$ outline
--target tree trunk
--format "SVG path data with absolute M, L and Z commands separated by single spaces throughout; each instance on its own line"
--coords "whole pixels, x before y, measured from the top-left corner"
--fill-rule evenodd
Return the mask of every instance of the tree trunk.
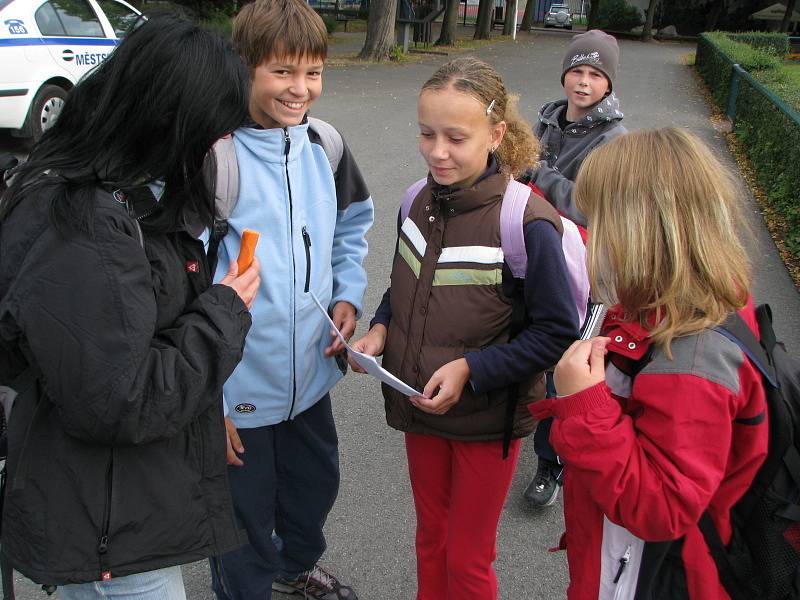
M 455 45 L 456 37 L 456 31 L 458 16 L 458 11 L 460 0 L 447 0 L 447 3 L 444 15 L 439 38 L 434 44 L 438 46 L 451 46 Z
M 474 39 L 490 39 L 490 34 L 493 18 L 492 11 L 494 7 L 494 0 L 480 0 L 478 11 L 478 16 L 476 24 L 476 30 L 474 35 Z
M 641 39 L 645 42 L 652 41 L 652 30 L 654 17 L 659 1 L 660 0 L 649 0 L 649 6 L 647 10 L 645 22 L 643 28 Z
M 504 21 L 503 32 L 503 36 L 511 36 L 514 32 L 514 14 L 518 7 L 517 0 L 506 0 L 506 9 Z
M 781 24 L 780 31 L 785 32 L 789 32 L 791 27 L 791 17 L 794 12 L 796 5 L 797 0 L 788 0 L 786 11 Z
M 536 2 L 536 0 L 527 0 L 525 9 L 520 28 L 521 31 L 530 31 L 532 24 L 533 13 Z
M 368 18 L 366 37 L 364 45 L 359 55 L 360 59 L 380 61 L 388 59 L 391 51 L 395 45 L 395 25 L 397 5 L 397 0 L 371 0 Z
M 589 13 L 587 21 L 587 30 L 593 29 L 597 27 L 597 23 L 599 16 L 599 12 L 600 4 L 601 0 L 591 0 Z

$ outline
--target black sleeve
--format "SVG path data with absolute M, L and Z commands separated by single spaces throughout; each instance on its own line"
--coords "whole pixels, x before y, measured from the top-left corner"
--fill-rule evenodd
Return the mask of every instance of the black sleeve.
M 95 216 L 94 233 L 66 238 L 51 232 L 43 235 L 27 256 L 20 273 L 25 282 L 14 301 L 15 318 L 36 365 L 41 369 L 44 388 L 55 406 L 66 432 L 80 439 L 105 445 L 140 444 L 173 436 L 199 414 L 219 400 L 222 385 L 240 360 L 251 317 L 232 288 L 216 284 L 196 298 L 170 326 L 156 330 L 156 307 L 150 266 L 130 219 L 124 214 Z

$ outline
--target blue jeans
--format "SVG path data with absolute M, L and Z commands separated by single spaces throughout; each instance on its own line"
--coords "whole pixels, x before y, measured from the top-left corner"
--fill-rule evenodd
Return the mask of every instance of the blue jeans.
M 184 586 L 180 566 L 175 566 L 147 572 L 130 575 L 103 581 L 59 586 L 57 590 L 59 600 L 95 600 L 107 598 L 115 600 L 186 600 Z

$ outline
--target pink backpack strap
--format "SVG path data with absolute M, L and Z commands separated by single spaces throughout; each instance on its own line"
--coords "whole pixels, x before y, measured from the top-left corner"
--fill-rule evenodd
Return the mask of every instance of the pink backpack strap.
M 562 216 L 561 218 L 563 227 L 562 242 L 562 248 L 567 268 L 568 282 L 577 311 L 581 326 L 586 317 L 590 287 L 586 262 L 586 249 L 578 227 L 574 222 Z
M 414 201 L 427 182 L 427 178 L 422 178 L 414 183 L 406 190 L 400 210 L 400 227 L 408 216 L 411 207 Z
M 500 215 L 500 238 L 505 261 L 508 265 L 514 277 L 524 279 L 526 275 L 527 259 L 523 227 L 524 213 L 531 191 L 529 187 L 512 179 L 509 183 L 503 196 Z

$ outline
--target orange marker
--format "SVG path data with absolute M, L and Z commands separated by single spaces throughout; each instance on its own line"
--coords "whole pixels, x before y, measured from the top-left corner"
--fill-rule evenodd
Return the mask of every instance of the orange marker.
M 247 229 L 243 230 L 239 255 L 237 259 L 238 271 L 240 275 L 246 271 L 249 268 L 253 261 L 255 249 L 259 238 L 259 233 L 253 230 Z

